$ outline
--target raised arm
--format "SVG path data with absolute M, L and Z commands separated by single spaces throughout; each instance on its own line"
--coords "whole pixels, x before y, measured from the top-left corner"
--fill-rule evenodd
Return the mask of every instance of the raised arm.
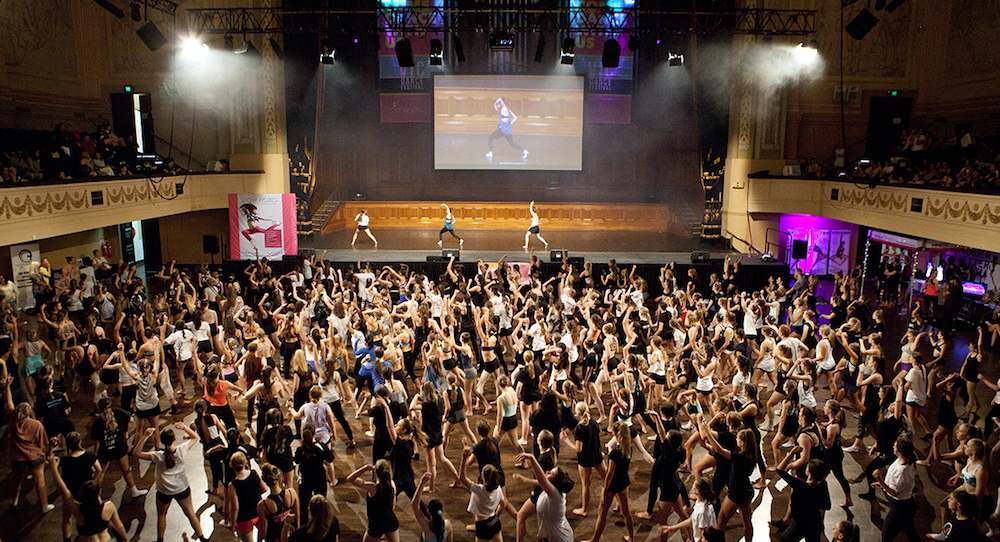
M 520 453 L 516 459 L 518 462 L 527 461 L 530 465 L 534 474 L 536 482 L 550 498 L 557 498 L 559 491 L 548 479 L 547 474 L 540 465 L 537 459 L 533 454 L 525 453 Z

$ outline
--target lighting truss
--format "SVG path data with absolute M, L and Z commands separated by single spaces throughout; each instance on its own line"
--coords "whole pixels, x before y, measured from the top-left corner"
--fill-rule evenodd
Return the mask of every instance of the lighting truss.
M 338 8 L 307 10 L 286 10 L 275 7 L 252 7 L 188 9 L 192 30 L 201 34 L 265 34 L 326 32 L 325 25 L 291 25 L 290 19 L 330 17 L 349 19 L 353 17 L 375 19 L 375 27 L 366 30 L 407 34 L 453 32 L 463 29 L 487 32 L 494 30 L 517 32 L 629 33 L 676 32 L 676 22 L 682 17 L 689 32 L 782 35 L 809 35 L 815 33 L 815 10 L 744 9 L 728 11 L 694 11 L 604 7 L 600 8 L 580 7 L 536 8 L 518 7 L 488 8 L 421 7 L 415 6 L 391 7 L 381 6 L 373 8 Z M 145 0 L 145 3 L 173 3 L 166 0 Z
M 175 15 L 177 9 L 179 4 L 170 0 L 132 0 L 147 7 L 148 8 L 157 10 L 171 16 Z

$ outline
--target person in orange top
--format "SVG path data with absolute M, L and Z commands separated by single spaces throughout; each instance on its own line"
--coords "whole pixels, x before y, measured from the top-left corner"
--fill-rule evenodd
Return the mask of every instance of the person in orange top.
M 232 410 L 229 405 L 229 399 L 228 394 L 229 390 L 234 390 L 243 395 L 246 390 L 221 378 L 221 366 L 217 363 L 211 363 L 206 371 L 206 376 L 204 384 L 204 393 L 203 397 L 209 404 L 208 412 L 215 415 L 229 428 L 237 428 L 237 424 Z

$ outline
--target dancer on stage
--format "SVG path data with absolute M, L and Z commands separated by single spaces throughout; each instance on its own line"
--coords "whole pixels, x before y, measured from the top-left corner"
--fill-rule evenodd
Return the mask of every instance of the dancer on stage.
M 488 141 L 490 151 L 485 154 L 488 159 L 493 159 L 493 141 L 501 137 L 505 138 L 508 143 L 512 148 L 522 151 L 522 159 L 526 159 L 529 153 L 528 150 L 514 142 L 512 132 L 512 124 L 517 121 L 517 116 L 511 111 L 506 103 L 503 97 L 497 99 L 494 105 L 495 110 L 500 112 L 500 119 L 496 130 L 490 135 Z
M 529 208 L 529 212 L 531 215 L 531 225 L 525 235 L 525 243 L 522 249 L 527 250 L 530 237 L 533 233 L 541 242 L 543 242 L 546 248 L 548 247 L 548 243 L 540 234 L 539 222 L 540 223 L 538 214 L 534 211 L 534 201 L 531 201 Z
M 444 226 L 439 232 L 439 239 L 438 243 L 439 247 L 442 246 L 442 237 L 445 232 L 450 233 L 452 237 L 457 238 L 460 242 L 460 248 L 464 244 L 464 240 L 462 238 L 455 234 L 453 225 L 455 221 L 451 208 L 445 203 L 440 204 L 446 211 Z
M 366 212 L 366 208 L 362 208 L 355 218 L 355 222 L 357 223 L 357 227 L 352 239 L 351 245 L 354 246 L 358 236 L 359 232 L 364 231 L 373 242 L 375 247 L 377 248 L 378 242 L 369 228 L 370 219 Z

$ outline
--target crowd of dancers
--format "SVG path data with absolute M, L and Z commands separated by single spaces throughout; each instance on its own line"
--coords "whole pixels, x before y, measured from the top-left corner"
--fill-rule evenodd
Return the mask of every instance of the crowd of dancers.
M 61 494 L 63 539 L 97 541 L 129 538 L 114 503 L 103 498 L 110 479 L 124 478 L 128 499 L 155 492 L 158 541 L 167 538 L 167 512 L 176 500 L 197 539 L 206 539 L 188 479 L 187 461 L 205 462 L 208 491 L 222 513 L 216 526 L 246 541 L 333 541 L 341 531 L 332 501 L 343 491 L 364 496 L 368 521 L 363 540 L 399 540 L 399 514 L 413 514 L 425 542 L 470 538 L 497 542 L 506 537 L 564 542 L 608 538 L 610 513 L 622 514 L 625 541 L 635 540 L 634 517 L 657 524 L 660 538 L 720 542 L 731 524 L 748 541 L 753 540 L 752 509 L 756 492 L 768 486 L 791 493 L 787 513 L 771 522 L 773 539 L 857 542 L 859 527 L 844 520 L 825 533 L 824 514 L 834 506 L 854 507 L 851 484 L 867 483 L 859 498 L 888 502 L 881 540 L 922 539 L 915 529 L 915 466 L 946 461 L 956 469 L 935 541 L 978 536 L 991 525 L 994 497 L 988 491 L 989 436 L 1000 413 L 1000 384 L 982 380 L 980 343 L 974 343 L 959 373 L 949 374 L 943 361 L 951 343 L 921 320 L 918 305 L 897 358 L 879 309 L 871 311 L 857 275 L 835 277 L 830 314 L 817 313 L 816 282 L 796 273 L 789 285 L 780 276 L 758 291 L 740 291 L 738 261 L 703 281 L 692 268 L 681 278 L 666 264 L 652 286 L 630 268 L 563 265 L 546 273 L 534 262 L 526 272 L 504 261 L 459 271 L 452 260 L 441 276 L 427 276 L 404 266 L 334 266 L 312 255 L 281 277 L 260 259 L 238 277 L 164 267 L 151 281 L 153 293 L 127 265 L 95 276 L 94 261 L 46 274 L 35 270 L 36 310 L 24 311 L 4 298 L 0 362 L 14 480 L 13 506 L 29 498 L 21 485 L 31 481 L 43 512 L 50 512 L 46 474 Z M 984 425 L 976 425 L 976 386 L 981 383 L 998 392 Z M 349 449 L 365 458 L 364 465 L 348 473 L 333 452 Z M 87 428 L 74 423 L 69 405 L 93 404 Z M 139 489 L 133 469 L 152 464 L 155 486 Z M 845 453 L 865 465 L 862 477 L 850 481 L 844 474 Z M 597 517 L 593 531 L 575 532 L 566 515 Z M 440 496 L 458 489 L 469 495 L 467 508 L 445 505 Z M 931 396 L 940 398 L 934 431 L 921 412 Z M 647 505 L 633 514 L 628 495 L 648 491 Z M 506 492 L 508 478 L 532 484 L 529 494 Z M 844 503 L 830 502 L 829 476 L 843 488 Z M 925 361 L 919 349 L 929 341 L 937 358 Z M 918 462 L 913 439 L 930 441 Z M 962 421 L 954 406 L 959 396 L 968 397 Z

